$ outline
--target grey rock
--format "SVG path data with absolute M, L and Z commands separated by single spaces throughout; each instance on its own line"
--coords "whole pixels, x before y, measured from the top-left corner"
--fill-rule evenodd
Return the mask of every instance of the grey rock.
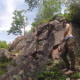
M 10 58 L 10 52 L 6 49 L 0 49 L 0 58 Z

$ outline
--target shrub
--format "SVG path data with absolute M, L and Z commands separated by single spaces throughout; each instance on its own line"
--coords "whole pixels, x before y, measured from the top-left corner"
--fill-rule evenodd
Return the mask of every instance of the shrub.
M 80 25 L 80 15 L 79 17 L 80 11 L 80 3 L 72 3 L 67 10 L 67 11 L 69 11 L 64 14 L 67 20 L 78 25 Z
M 4 41 L 0 41 L 0 48 L 3 48 L 8 49 L 9 48 L 9 44 L 8 44 Z
M 55 65 L 57 66 L 52 67 L 50 70 L 46 70 L 39 73 L 38 80 L 66 80 L 66 78 L 67 76 L 62 74 L 62 72 L 60 70 L 59 66 Z
M 75 78 L 80 78 L 80 72 L 76 73 L 74 75 Z
M 7 59 L 9 58 L 0 58 L 0 75 L 2 75 L 6 73 L 7 73 L 6 67 L 9 65 L 16 66 L 16 64 L 12 59 L 12 58 Z

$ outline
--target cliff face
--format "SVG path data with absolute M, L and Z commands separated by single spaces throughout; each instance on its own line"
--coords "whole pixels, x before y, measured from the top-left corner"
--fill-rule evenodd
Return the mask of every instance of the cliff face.
M 49 56 L 50 53 L 53 46 L 59 43 L 60 43 L 63 38 L 64 29 L 62 27 L 62 23 L 58 22 L 60 21 L 55 20 L 47 24 L 41 24 L 38 26 L 37 27 L 34 33 L 28 33 L 30 34 L 26 35 L 25 40 L 25 44 L 22 46 L 24 46 L 21 51 L 21 52 L 17 58 L 16 61 L 17 65 L 18 64 L 13 70 L 9 71 L 8 72 L 7 74 L 1 77 L 0 76 L 0 80 L 37 80 L 36 78 L 39 72 L 42 72 L 40 71 L 44 70 L 44 66 L 45 66 L 48 60 Z M 38 40 L 36 38 L 35 32 L 36 34 L 37 32 Z
M 23 46 L 24 48 L 24 42 L 25 44 L 24 40 L 24 36 L 20 36 L 16 38 L 10 46 L 10 48 L 8 49 L 10 52 L 13 51 L 18 51 L 22 50 Z

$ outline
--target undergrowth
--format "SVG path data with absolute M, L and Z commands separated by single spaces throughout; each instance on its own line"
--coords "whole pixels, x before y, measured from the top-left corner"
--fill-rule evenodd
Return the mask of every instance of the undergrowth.
M 67 75 L 63 75 L 63 74 L 60 68 L 62 67 L 58 64 L 54 65 L 56 66 L 51 67 L 47 70 L 45 70 L 39 73 L 38 78 L 38 80 L 66 80 Z M 47 62 L 50 63 L 51 65 L 51 62 Z
M 2 75 L 6 73 L 8 71 L 6 69 L 8 65 L 16 66 L 16 64 L 12 59 L 12 58 L 7 59 L 9 58 L 0 58 L 0 75 Z

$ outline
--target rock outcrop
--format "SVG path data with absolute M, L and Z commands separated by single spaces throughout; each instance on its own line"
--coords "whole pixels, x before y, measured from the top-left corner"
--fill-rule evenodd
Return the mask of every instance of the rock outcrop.
M 0 77 L 0 80 L 37 80 L 38 73 L 42 71 L 43 69 L 44 71 L 44 66 L 45 66 L 49 58 L 49 55 L 54 45 L 58 44 L 59 43 L 60 43 L 63 38 L 64 29 L 62 27 L 62 23 L 58 22 L 60 21 L 55 20 L 47 24 L 41 24 L 38 26 L 37 27 L 36 31 L 33 33 L 28 33 L 30 34 L 26 35 L 25 40 L 25 44 L 23 46 L 25 47 L 21 48 L 23 47 L 19 48 L 22 49 L 20 54 L 19 55 L 16 60 L 17 65 L 18 63 L 17 67 L 14 68 L 14 70 L 7 71 L 9 72 L 3 76 Z M 12 50 L 13 46 L 17 43 L 19 42 L 14 43 L 16 42 L 13 42 L 12 47 L 9 49 Z M 36 36 L 38 36 L 38 39 L 36 39 Z M 37 33 L 37 35 L 34 34 Z M 16 48 L 15 46 L 14 48 Z
M 10 46 L 8 50 L 11 52 L 12 51 L 19 51 L 23 49 L 21 48 L 23 48 L 25 43 L 24 40 L 24 36 L 20 36 L 16 38 Z
M 0 49 L 0 58 L 10 58 L 10 52 L 6 49 Z

